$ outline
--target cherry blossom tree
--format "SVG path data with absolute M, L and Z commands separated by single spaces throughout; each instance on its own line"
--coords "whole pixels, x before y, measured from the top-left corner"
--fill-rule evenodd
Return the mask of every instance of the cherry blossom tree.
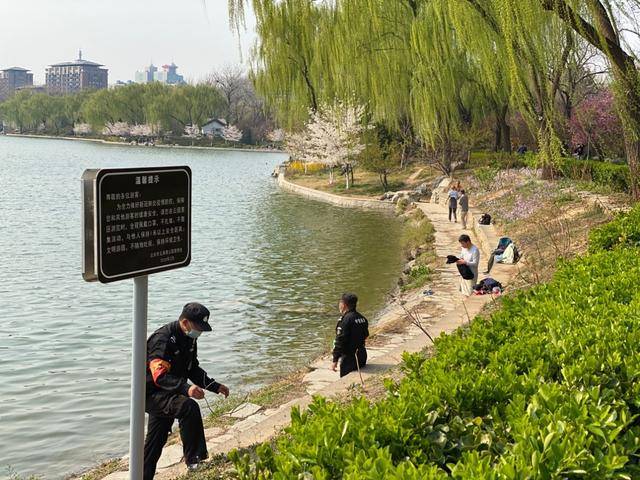
M 92 131 L 91 125 L 86 123 L 77 123 L 79 124 L 74 124 L 73 131 L 74 135 L 79 136 L 87 135 L 91 133 Z
M 112 123 L 107 123 L 102 131 L 103 135 L 111 136 L 128 137 L 130 134 L 131 128 L 127 122 L 116 122 Z
M 286 137 L 285 132 L 283 129 L 276 129 L 266 134 L 266 137 L 269 142 L 276 143 L 280 143 L 284 141 Z
M 152 125 L 148 124 L 142 124 L 140 125 L 136 125 L 132 126 L 130 132 L 132 136 L 141 137 L 154 137 L 154 129 Z
M 339 102 L 333 105 L 326 105 L 317 111 L 310 111 L 310 119 L 306 127 L 308 137 L 309 151 L 319 162 L 325 164 L 329 169 L 329 183 L 333 184 L 333 168 L 341 165 L 345 176 L 346 189 L 350 189 L 350 179 L 353 184 L 353 169 L 355 165 L 355 158 L 364 150 L 365 146 L 362 140 L 362 134 L 372 127 L 365 122 L 365 107 L 360 105 L 350 105 Z
M 194 144 L 194 140 L 200 138 L 201 136 L 201 130 L 199 126 L 194 124 L 195 125 L 186 125 L 183 132 L 183 136 L 191 139 L 191 145 L 193 146 Z
M 285 148 L 293 160 L 301 162 L 303 166 L 305 175 L 307 171 L 308 164 L 318 159 L 314 157 L 314 153 L 311 148 L 311 144 L 308 135 L 305 131 L 300 132 L 296 132 L 285 135 Z
M 243 136 L 243 132 L 238 128 L 234 125 L 229 125 L 223 129 L 221 135 L 225 141 L 230 142 L 236 143 L 240 141 Z
M 614 96 L 610 89 L 602 89 L 586 99 L 576 108 L 569 124 L 572 142 L 575 146 L 581 144 L 585 147 L 587 156 L 594 150 L 599 157 L 616 157 L 623 158 L 624 154 L 623 129 L 621 121 L 614 104 Z

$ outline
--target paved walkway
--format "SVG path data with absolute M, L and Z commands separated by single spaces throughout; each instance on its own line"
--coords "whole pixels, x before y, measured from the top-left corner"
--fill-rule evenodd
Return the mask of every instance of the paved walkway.
M 421 203 L 417 205 L 428 216 L 435 228 L 435 249 L 441 263 L 436 280 L 429 286 L 435 293 L 429 297 L 420 292 L 407 300 L 404 307 L 410 310 L 415 308 L 420 312 L 432 337 L 451 332 L 479 314 L 485 304 L 492 299 L 490 295 L 465 298 L 458 291 L 459 277 L 455 266 L 443 263 L 447 254 L 459 255 L 460 246 L 457 240 L 463 231 L 460 224 L 448 222 L 446 206 L 439 203 Z M 331 397 L 346 392 L 353 383 L 360 383 L 356 372 L 340 379 L 338 374 L 329 369 L 330 357 L 320 359 L 312 365 L 313 370 L 305 378 L 308 394 L 272 410 L 264 410 L 258 405 L 246 405 L 234 415 L 242 419 L 225 432 L 217 427 L 206 431 L 209 452 L 211 456 L 266 441 L 276 435 L 289 424 L 291 407 L 296 406 L 304 408 L 312 401 L 312 395 Z M 372 377 L 380 374 L 401 363 L 403 351 L 418 352 L 431 345 L 428 337 L 415 326 L 411 326 L 405 333 L 383 336 L 382 346 L 372 346 L 368 348 L 369 360 L 362 373 L 365 382 Z M 466 231 L 481 251 L 480 271 L 484 271 L 490 250 L 497 244 L 498 235 L 492 226 L 477 226 L 478 212 L 471 212 L 470 226 L 475 223 L 473 228 Z M 159 464 L 156 479 L 162 480 L 174 478 L 185 473 L 181 445 L 175 444 L 165 448 Z M 490 275 L 506 286 L 518 267 L 497 264 Z M 379 322 L 389 322 L 405 316 L 404 309 L 399 305 L 391 307 L 381 318 Z M 125 480 L 128 472 L 117 472 L 107 476 L 108 480 Z

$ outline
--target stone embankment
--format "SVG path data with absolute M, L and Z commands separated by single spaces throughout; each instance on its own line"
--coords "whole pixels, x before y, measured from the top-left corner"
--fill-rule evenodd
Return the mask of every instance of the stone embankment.
M 429 288 L 433 293 L 428 295 L 420 291 L 388 306 L 377 325 L 399 320 L 407 316 L 406 310 L 419 312 L 423 325 L 433 338 L 453 331 L 479 314 L 485 305 L 493 299 L 491 295 L 464 297 L 458 292 L 459 277 L 456 269 L 444 262 L 446 255 L 460 253 L 458 238 L 461 233 L 468 233 L 481 251 L 481 272 L 486 264 L 489 255 L 497 243 L 499 236 L 492 225 L 482 226 L 476 223 L 480 213 L 472 209 L 468 223 L 469 229 L 463 232 L 460 224 L 448 222 L 445 193 L 450 179 L 443 179 L 433 193 L 431 203 L 417 203 L 418 208 L 422 209 L 435 228 L 435 250 L 441 267 L 437 269 L 436 278 Z M 263 409 L 260 405 L 244 404 L 230 415 L 241 420 L 226 430 L 214 427 L 205 431 L 210 455 L 226 453 L 236 448 L 245 448 L 276 436 L 290 421 L 291 407 L 305 408 L 312 402 L 312 394 L 333 397 L 346 393 L 354 383 L 361 383 L 357 371 L 340 379 L 337 373 L 329 369 L 330 358 L 320 358 L 311 366 L 313 370 L 304 377 L 307 394 L 275 409 Z M 419 352 L 431 345 L 430 339 L 416 325 L 412 325 L 402 333 L 382 335 L 382 340 L 368 348 L 369 360 L 361 374 L 365 383 L 401 363 L 403 352 Z M 313 190 L 293 184 L 282 177 L 278 181 L 283 188 L 308 197 L 342 206 L 381 209 L 396 208 L 390 201 L 343 197 Z M 166 447 L 158 466 L 157 479 L 171 479 L 185 473 L 180 443 Z M 517 271 L 518 266 L 497 264 L 490 275 L 507 287 Z M 127 479 L 127 472 L 115 472 L 106 477 L 110 480 Z

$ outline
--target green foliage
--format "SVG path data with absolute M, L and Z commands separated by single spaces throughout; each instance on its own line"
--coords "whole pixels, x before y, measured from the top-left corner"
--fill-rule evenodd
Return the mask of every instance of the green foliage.
M 402 234 L 401 242 L 403 246 L 403 250 L 407 252 L 422 245 L 433 242 L 434 238 L 435 230 L 431 223 L 420 209 L 415 209 L 405 222 Z M 402 198 L 399 202 L 403 200 Z
M 409 290 L 421 287 L 428 283 L 431 279 L 433 272 L 431 268 L 427 265 L 419 265 L 412 267 L 409 273 L 407 283 L 401 286 L 403 291 Z
M 358 157 L 358 165 L 365 170 L 378 174 L 382 188 L 385 192 L 389 190 L 388 175 L 400 166 L 401 156 L 401 145 L 393 141 L 387 142 L 383 142 L 376 133 L 367 140 L 365 148 Z
M 621 214 L 613 221 L 605 225 L 592 230 L 589 237 L 589 252 L 595 252 L 602 250 L 610 250 L 621 246 L 625 247 L 630 246 L 640 247 L 640 204 L 628 212 Z
M 112 89 L 107 89 L 64 96 L 53 96 L 45 94 L 32 94 L 28 92 L 20 92 L 0 104 L 0 115 L 6 123 L 12 124 L 22 132 L 36 132 L 41 131 L 58 134 L 66 134 L 71 133 L 74 123 L 85 122 L 91 124 L 95 132 L 101 132 L 106 123 L 125 122 L 131 125 L 151 124 L 159 126 L 160 130 L 173 132 L 181 135 L 186 125 L 202 125 L 207 119 L 218 116 L 225 107 L 225 102 L 221 94 L 215 87 L 208 85 L 192 85 L 170 86 L 156 82 L 147 84 L 134 84 Z
M 587 181 L 591 181 L 599 185 L 607 186 L 611 188 L 615 191 L 626 192 L 630 192 L 631 179 L 629 167 L 626 165 L 615 164 L 607 162 L 594 160 L 581 160 L 573 158 L 562 158 L 558 163 L 556 167 L 563 176 L 578 180 Z
M 359 478 L 376 479 L 399 478 L 517 479 L 534 478 L 639 478 L 638 456 L 640 452 L 640 427 L 637 421 L 640 393 L 640 361 L 636 352 L 640 337 L 640 290 L 636 287 L 640 272 L 640 251 L 599 251 L 593 246 L 591 254 L 561 265 L 551 282 L 503 299 L 502 308 L 487 318 L 477 318 L 469 327 L 436 339 L 434 357 L 406 353 L 404 362 L 405 378 L 398 383 L 388 382 L 388 397 L 374 404 L 362 398 L 343 405 L 317 397 L 306 412 L 293 411 L 291 425 L 274 446 L 264 445 L 257 450 L 255 458 L 234 456 L 241 480 L 300 478 Z

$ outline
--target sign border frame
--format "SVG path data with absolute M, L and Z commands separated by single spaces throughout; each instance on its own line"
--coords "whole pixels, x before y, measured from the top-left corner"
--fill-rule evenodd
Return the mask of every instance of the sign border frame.
M 93 191 L 93 214 L 94 240 L 93 244 L 94 274 L 91 278 L 84 278 L 90 281 L 97 280 L 101 283 L 110 283 L 118 281 L 180 268 L 188 266 L 191 262 L 192 218 L 192 172 L 190 166 L 181 166 L 151 167 L 118 168 L 107 168 L 94 170 L 95 176 L 92 182 L 94 186 Z M 102 234 L 102 203 L 99 198 L 101 193 L 102 181 L 107 177 L 119 175 L 134 175 L 138 173 L 148 175 L 158 173 L 177 172 L 186 174 L 188 181 L 188 196 L 187 241 L 188 249 L 185 260 L 155 267 L 138 270 L 116 275 L 106 274 L 103 270 L 103 253 L 101 248 Z

